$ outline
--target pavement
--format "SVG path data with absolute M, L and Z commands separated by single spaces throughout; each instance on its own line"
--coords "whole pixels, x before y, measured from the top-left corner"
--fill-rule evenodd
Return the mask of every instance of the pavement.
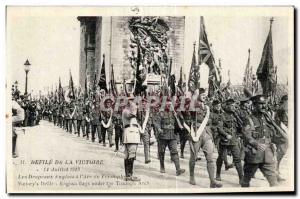
M 128 182 L 124 181 L 124 170 L 123 147 L 121 146 L 119 152 L 115 153 L 114 146 L 110 148 L 107 140 L 106 147 L 98 143 L 98 139 L 94 142 L 83 137 L 78 137 L 75 133 L 71 134 L 47 121 L 41 121 L 40 125 L 32 127 L 26 129 L 25 133 L 19 131 L 17 145 L 18 157 L 13 159 L 13 182 L 12 190 L 19 192 L 77 192 L 81 193 L 88 192 L 146 192 L 150 193 L 159 192 L 166 192 L 170 193 L 183 192 L 214 192 L 219 191 L 232 192 L 246 189 L 240 189 L 238 177 L 235 167 L 225 172 L 224 164 L 222 170 L 222 178 L 223 188 L 218 190 L 214 189 L 208 189 L 210 184 L 208 176 L 204 154 L 201 152 L 201 160 L 196 163 L 195 171 L 196 185 L 189 185 L 189 173 L 188 169 L 189 157 L 189 146 L 187 145 L 185 149 L 185 158 L 180 160 L 181 167 L 187 171 L 183 174 L 176 177 L 175 165 L 171 162 L 169 152 L 167 149 L 165 161 L 166 173 L 163 174 L 159 172 L 159 161 L 157 158 L 157 146 L 155 142 L 151 147 L 151 164 L 145 164 L 143 149 L 143 144 L 138 145 L 137 156 L 134 166 L 134 174 L 142 179 L 140 182 Z M 251 182 L 251 186 L 257 188 L 269 188 L 268 183 L 259 170 Z M 288 156 L 282 161 L 281 170 L 282 177 L 288 178 L 291 172 L 291 167 L 288 166 Z M 287 187 L 291 181 L 285 181 L 279 186 Z M 218 158 L 216 149 L 214 155 L 214 159 Z

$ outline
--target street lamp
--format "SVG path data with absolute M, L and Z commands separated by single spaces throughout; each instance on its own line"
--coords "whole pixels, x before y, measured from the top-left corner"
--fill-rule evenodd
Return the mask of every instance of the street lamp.
M 25 93 L 23 94 L 27 95 L 27 89 L 28 75 L 29 70 L 30 72 L 30 67 L 31 65 L 28 60 L 28 58 L 24 64 L 25 67 L 24 68 L 26 74 L 25 87 Z

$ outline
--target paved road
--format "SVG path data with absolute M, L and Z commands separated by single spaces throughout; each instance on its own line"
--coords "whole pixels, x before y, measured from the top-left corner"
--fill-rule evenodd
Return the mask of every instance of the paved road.
M 97 142 L 93 142 L 77 135 L 68 133 L 53 124 L 42 120 L 40 125 L 27 129 L 25 134 L 20 133 L 18 139 L 18 147 L 19 157 L 14 159 L 15 181 L 14 185 L 17 190 L 29 190 L 40 191 L 53 190 L 62 191 L 63 189 L 71 191 L 103 191 L 108 190 L 114 192 L 132 189 L 136 192 L 151 192 L 151 189 L 159 189 L 159 192 L 169 192 L 171 187 L 175 193 L 175 187 L 180 192 L 190 191 L 197 192 L 208 191 L 209 182 L 204 155 L 201 154 L 202 160 L 198 161 L 195 169 L 197 186 L 189 185 L 188 159 L 189 161 L 189 147 L 187 146 L 185 152 L 185 159 L 180 159 L 180 163 L 182 168 L 186 169 L 186 173 L 180 176 L 176 177 L 175 172 L 175 166 L 170 160 L 168 150 L 166 153 L 166 173 L 162 175 L 159 171 L 159 161 L 157 158 L 157 147 L 155 143 L 151 148 L 151 164 L 144 164 L 143 146 L 139 144 L 134 170 L 135 174 L 142 179 L 140 183 L 125 182 L 122 178 L 124 174 L 123 163 L 123 156 L 122 151 L 116 154 L 113 147 L 103 146 Z M 222 173 L 223 186 L 228 192 L 228 188 L 234 187 L 239 188 L 238 181 L 238 177 L 235 169 L 231 169 L 226 172 L 223 168 Z M 251 184 L 254 187 L 268 187 L 268 184 L 260 172 L 257 173 Z M 285 158 L 281 169 L 283 176 L 288 176 L 289 170 L 287 163 L 287 158 Z M 213 158 L 217 158 L 216 151 Z M 211 192 L 216 189 L 209 189 Z M 88 161 L 79 161 L 81 160 L 90 160 Z M 287 182 L 281 185 L 285 186 Z

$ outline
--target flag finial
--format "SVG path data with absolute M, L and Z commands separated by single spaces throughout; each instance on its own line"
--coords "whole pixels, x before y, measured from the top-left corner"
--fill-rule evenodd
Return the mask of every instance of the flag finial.
M 194 40 L 193 45 L 193 49 L 195 53 L 195 50 L 196 42 Z
M 250 55 L 250 51 L 251 51 L 249 47 L 248 52 Z
M 274 19 L 272 16 L 270 19 L 270 29 L 272 26 L 272 22 L 273 24 Z

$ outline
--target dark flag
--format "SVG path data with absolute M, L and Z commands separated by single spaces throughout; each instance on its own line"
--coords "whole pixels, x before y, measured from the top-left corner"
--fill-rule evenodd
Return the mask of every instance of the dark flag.
M 101 71 L 100 77 L 98 85 L 99 85 L 100 89 L 104 89 L 107 94 L 108 91 L 106 81 L 105 65 L 105 56 L 103 53 L 103 59 Z
M 182 71 L 182 67 L 181 65 L 180 72 L 180 76 L 178 81 L 177 86 L 181 93 L 182 91 L 183 93 L 183 76 Z
M 111 91 L 114 97 L 115 95 L 115 98 L 118 94 L 117 88 L 116 87 L 116 83 L 114 77 L 114 72 L 113 65 L 111 65 L 111 78 L 110 83 Z
M 71 99 L 75 99 L 74 82 L 73 84 L 73 81 L 71 72 L 70 70 L 70 75 L 69 86 L 69 90 L 68 97 Z
M 212 53 L 210 45 L 208 41 L 207 34 L 205 30 L 204 18 L 201 15 L 200 22 L 200 26 L 199 45 L 198 51 L 199 61 L 199 66 L 204 63 L 209 66 L 209 90 L 208 95 L 211 96 L 214 94 L 215 90 L 219 88 L 221 83 L 220 78 L 218 74 L 218 70 L 216 64 L 215 66 L 215 61 Z
M 140 66 L 142 63 L 140 48 L 139 43 L 137 46 L 137 59 L 136 64 L 135 81 L 135 87 L 134 94 L 137 95 L 141 94 L 144 89 L 145 89 L 143 85 L 142 72 L 141 74 Z
M 59 85 L 58 89 L 59 99 L 58 98 L 59 102 L 65 101 L 64 100 L 64 94 L 63 89 L 61 85 L 61 81 L 59 76 Z
M 192 92 L 193 92 L 198 88 L 200 87 L 200 82 L 199 84 L 200 79 L 200 75 L 199 66 L 196 62 L 195 45 L 194 43 L 194 47 L 192 61 L 190 71 L 188 83 L 188 90 Z
M 243 84 L 244 88 L 249 89 L 247 90 L 251 90 L 252 78 L 252 70 L 250 64 L 250 49 L 248 49 L 248 59 L 245 70 L 244 75 Z
M 176 87 L 175 83 L 176 83 L 175 75 L 173 74 L 171 75 L 170 76 L 168 80 L 168 85 L 170 89 L 171 95 L 171 96 L 175 96 L 176 92 Z
M 260 81 L 264 95 L 268 96 L 272 95 L 273 91 L 275 90 L 276 84 L 276 77 L 274 68 L 273 57 L 272 35 L 272 25 L 273 19 L 271 19 L 270 22 L 270 29 L 264 46 L 262 55 L 261 60 L 256 73 L 257 75 L 257 79 Z
M 87 99 L 88 97 L 88 93 L 87 80 L 87 76 L 85 76 L 85 82 L 84 95 L 84 99 Z

